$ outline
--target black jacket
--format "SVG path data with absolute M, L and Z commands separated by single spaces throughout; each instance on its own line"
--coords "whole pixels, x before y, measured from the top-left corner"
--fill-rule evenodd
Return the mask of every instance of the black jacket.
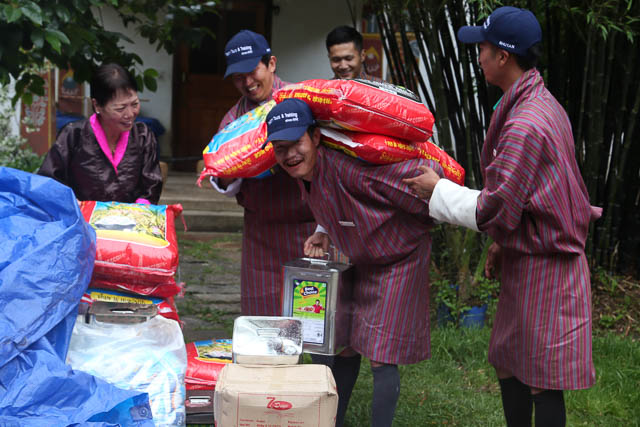
M 132 203 L 139 198 L 147 199 L 153 204 L 157 204 L 162 190 L 162 178 L 157 157 L 156 142 L 155 136 L 144 123 L 136 122 L 131 130 L 125 153 L 116 170 L 100 147 L 94 134 L 89 119 L 68 124 L 60 132 L 55 143 L 47 154 L 38 174 L 50 177 L 72 188 L 78 200 L 114 201 Z

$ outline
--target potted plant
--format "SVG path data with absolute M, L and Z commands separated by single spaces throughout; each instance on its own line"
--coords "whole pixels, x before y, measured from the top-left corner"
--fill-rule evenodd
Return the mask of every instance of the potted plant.
M 432 274 L 435 279 L 432 283 L 435 296 L 438 323 L 442 325 L 450 322 L 465 327 L 483 327 L 489 301 L 497 294 L 499 287 L 498 281 L 484 277 L 484 268 L 491 239 L 473 231 L 459 227 L 441 226 L 440 230 L 434 233 L 437 244 L 434 251 Z

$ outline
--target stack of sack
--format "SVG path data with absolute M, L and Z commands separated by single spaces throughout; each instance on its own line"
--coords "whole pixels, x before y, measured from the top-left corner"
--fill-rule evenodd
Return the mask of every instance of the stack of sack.
M 301 99 L 307 103 L 321 128 L 323 144 L 351 156 L 373 164 L 388 164 L 416 158 L 433 159 L 441 165 L 447 178 L 459 184 L 464 184 L 465 171 L 452 157 L 428 140 L 432 135 L 434 119 L 432 114 L 413 92 L 401 87 L 386 83 L 363 80 L 332 80 L 314 79 L 286 86 L 275 93 L 273 100 L 240 117 L 215 135 L 203 152 L 205 167 L 200 176 L 198 184 L 207 176 L 230 178 L 264 177 L 268 175 L 276 163 L 272 145 L 262 146 L 267 137 L 266 116 L 274 105 L 288 98 Z
M 90 288 L 107 289 L 124 292 L 130 294 L 164 298 L 168 304 L 173 305 L 173 297 L 183 292 L 182 285 L 177 283 L 175 279 L 179 259 L 175 221 L 182 211 L 181 205 L 155 205 L 131 203 L 84 201 L 79 204 L 85 220 L 96 230 L 97 240 L 97 248 L 95 264 Z
M 66 361 L 76 370 L 87 372 L 123 389 L 143 391 L 149 394 L 150 411 L 156 425 L 186 425 L 184 382 L 187 364 L 186 350 L 179 319 L 173 298 L 182 291 L 182 286 L 176 283 L 175 276 L 178 265 L 178 251 L 175 220 L 182 210 L 180 205 L 163 206 L 130 203 L 83 201 L 79 206 L 85 220 L 96 230 L 96 254 L 92 279 L 83 297 L 79 312 L 83 314 L 74 327 Z M 140 419 L 149 414 L 136 414 Z
M 250 426 L 303 426 L 334 427 L 338 401 L 335 381 L 329 368 L 324 365 L 300 364 L 303 349 L 302 320 L 291 317 L 241 316 L 235 320 L 232 341 L 232 351 L 233 363 L 225 365 L 218 376 L 214 396 L 214 416 L 217 427 Z
M 186 393 L 186 412 L 188 424 L 213 423 L 213 398 L 216 385 L 219 375 L 223 367 L 232 362 L 232 339 L 213 339 L 186 343 L 187 361 L 187 367 L 185 379 Z

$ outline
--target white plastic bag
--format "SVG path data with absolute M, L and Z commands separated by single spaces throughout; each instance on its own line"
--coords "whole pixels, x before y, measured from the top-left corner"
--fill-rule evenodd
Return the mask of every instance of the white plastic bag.
M 115 324 L 99 322 L 92 319 L 90 323 L 84 323 L 80 317 L 73 330 L 67 360 L 73 369 L 89 373 L 123 389 L 131 389 L 148 392 L 154 423 L 158 426 L 184 426 L 186 422 L 185 407 L 185 389 L 184 382 L 187 364 L 186 351 L 182 332 L 178 323 L 160 316 L 156 316 L 145 322 L 133 324 Z

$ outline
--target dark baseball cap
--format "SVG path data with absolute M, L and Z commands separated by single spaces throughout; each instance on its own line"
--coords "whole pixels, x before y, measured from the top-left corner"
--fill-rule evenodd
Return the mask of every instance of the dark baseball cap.
M 482 26 L 464 26 L 459 29 L 457 33 L 458 40 L 464 43 L 478 43 L 486 41 L 500 48 L 524 57 L 527 57 L 527 50 L 535 44 L 541 42 L 542 38 L 542 32 L 539 22 L 531 11 L 509 6 L 505 6 L 497 9 L 488 17 Z
M 234 73 L 248 73 L 254 70 L 263 56 L 272 52 L 265 38 L 261 35 L 249 30 L 242 30 L 231 38 L 227 43 L 225 47 L 225 55 L 227 67 L 224 77 Z
M 268 137 L 263 147 L 270 141 L 296 141 L 300 139 L 310 126 L 316 123 L 308 104 L 299 99 L 289 98 L 281 102 L 271 109 L 266 118 Z

